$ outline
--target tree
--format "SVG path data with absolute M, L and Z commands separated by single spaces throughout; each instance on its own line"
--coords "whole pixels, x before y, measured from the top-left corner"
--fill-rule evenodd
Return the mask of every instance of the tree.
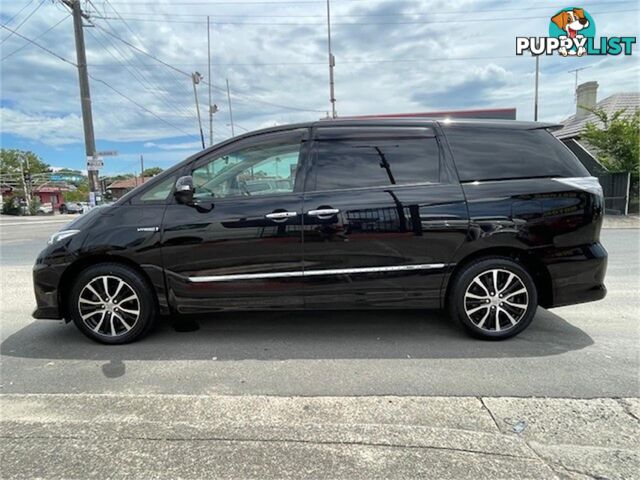
M 142 176 L 145 177 L 151 177 L 159 174 L 164 170 L 160 167 L 151 167 L 146 169 L 142 172 Z
M 2 148 L 0 151 L 0 174 L 21 174 L 22 171 L 30 173 L 44 173 L 48 171 L 49 165 L 43 162 L 37 155 L 30 151 L 26 151 L 15 149 L 6 149 Z
M 637 191 L 638 182 L 640 175 L 640 110 L 636 110 L 632 116 L 624 116 L 625 110 L 616 111 L 611 117 L 603 109 L 590 110 L 602 123 L 602 129 L 592 123 L 587 123 L 585 132 L 581 135 L 588 143 L 597 149 L 600 162 L 611 172 L 630 172 L 634 191 Z

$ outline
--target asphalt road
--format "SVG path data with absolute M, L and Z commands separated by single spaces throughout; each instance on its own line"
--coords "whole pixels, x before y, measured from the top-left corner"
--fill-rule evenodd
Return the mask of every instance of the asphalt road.
M 610 255 L 606 282 L 610 294 L 600 302 L 551 310 L 540 310 L 530 328 L 518 337 L 498 344 L 470 339 L 441 313 L 418 311 L 392 311 L 220 314 L 177 325 L 165 321 L 152 335 L 135 344 L 114 347 L 96 344 L 83 337 L 74 326 L 54 321 L 35 321 L 29 316 L 34 307 L 30 273 L 33 260 L 50 235 L 64 224 L 58 219 L 4 219 L 0 223 L 0 269 L 1 273 L 0 350 L 2 364 L 0 393 L 189 394 L 246 394 L 287 396 L 346 395 L 489 396 L 525 396 L 582 398 L 605 397 L 634 397 L 639 395 L 639 233 L 637 229 L 604 230 L 601 238 Z

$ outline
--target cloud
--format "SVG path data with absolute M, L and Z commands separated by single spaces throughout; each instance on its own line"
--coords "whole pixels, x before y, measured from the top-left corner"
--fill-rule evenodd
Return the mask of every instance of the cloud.
M 164 163 L 200 148 L 193 91 L 189 74 L 195 70 L 207 75 L 206 13 L 212 16 L 212 81 L 212 101 L 221 109 L 214 117 L 214 142 L 230 137 L 225 78 L 230 80 L 234 120 L 239 130 L 317 119 L 329 109 L 326 31 L 323 4 L 216 5 L 206 4 L 185 6 L 175 1 L 161 0 L 147 7 L 141 4 L 116 3 L 118 13 L 128 20 L 125 25 L 107 5 L 92 13 L 96 27 L 85 30 L 90 75 L 107 83 L 91 80 L 92 105 L 97 142 L 130 142 Z M 508 0 L 437 0 L 426 2 L 371 0 L 364 2 L 332 2 L 337 106 L 339 114 L 348 115 L 494 107 L 517 107 L 520 120 L 532 118 L 534 59 L 515 56 L 515 36 L 545 34 L 553 9 L 542 6 L 518 9 L 519 3 Z M 1 130 L 25 141 L 61 148 L 61 156 L 70 145 L 82 146 L 83 137 L 76 69 L 31 45 L 1 63 Z M 581 80 L 599 80 L 601 98 L 619 90 L 638 90 L 638 51 L 633 57 L 573 58 L 546 57 L 541 59 L 540 113 L 543 120 L 558 121 L 573 112 L 573 67 L 592 66 L 581 73 Z M 19 30 L 32 39 L 69 14 L 61 4 L 46 2 Z M 69 17 L 38 41 L 75 63 L 74 38 Z M 627 35 L 637 30 L 635 14 L 595 14 L 599 35 Z M 200 83 L 198 93 L 205 134 L 208 138 L 208 86 Z M 182 71 L 178 73 L 127 46 L 114 37 L 119 37 Z M 2 23 L 22 7 L 18 2 L 3 2 Z M 3 55 L 26 43 L 15 35 L 3 44 Z M 541 17 L 515 21 L 511 17 Z
M 195 142 L 169 143 L 165 143 L 145 142 L 144 145 L 145 148 L 165 150 L 191 150 L 193 151 L 201 148 L 201 142 L 197 141 Z

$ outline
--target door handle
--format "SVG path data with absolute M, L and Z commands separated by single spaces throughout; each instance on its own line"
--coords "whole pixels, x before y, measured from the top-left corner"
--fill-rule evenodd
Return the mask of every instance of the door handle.
M 284 221 L 289 218 L 295 217 L 297 216 L 297 212 L 284 211 L 282 212 L 275 212 L 268 214 L 265 215 L 265 217 L 274 221 Z
M 328 208 L 326 209 L 309 210 L 307 214 L 310 216 L 319 217 L 319 218 L 332 216 L 340 212 L 340 209 Z

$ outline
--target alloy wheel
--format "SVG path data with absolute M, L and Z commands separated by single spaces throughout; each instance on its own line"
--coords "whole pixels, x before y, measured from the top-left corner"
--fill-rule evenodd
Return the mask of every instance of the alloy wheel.
M 78 300 L 78 307 L 83 323 L 97 334 L 110 337 L 118 337 L 130 331 L 139 320 L 141 311 L 140 300 L 134 289 L 126 282 L 118 277 L 110 275 L 103 275 L 94 278 L 87 283 L 81 291 Z
M 529 306 L 529 294 L 525 285 L 521 278 L 510 270 L 494 268 L 483 272 L 477 275 L 469 285 L 465 293 L 464 300 L 465 313 L 474 325 L 483 330 L 491 332 L 502 332 L 514 328 L 526 314 Z

